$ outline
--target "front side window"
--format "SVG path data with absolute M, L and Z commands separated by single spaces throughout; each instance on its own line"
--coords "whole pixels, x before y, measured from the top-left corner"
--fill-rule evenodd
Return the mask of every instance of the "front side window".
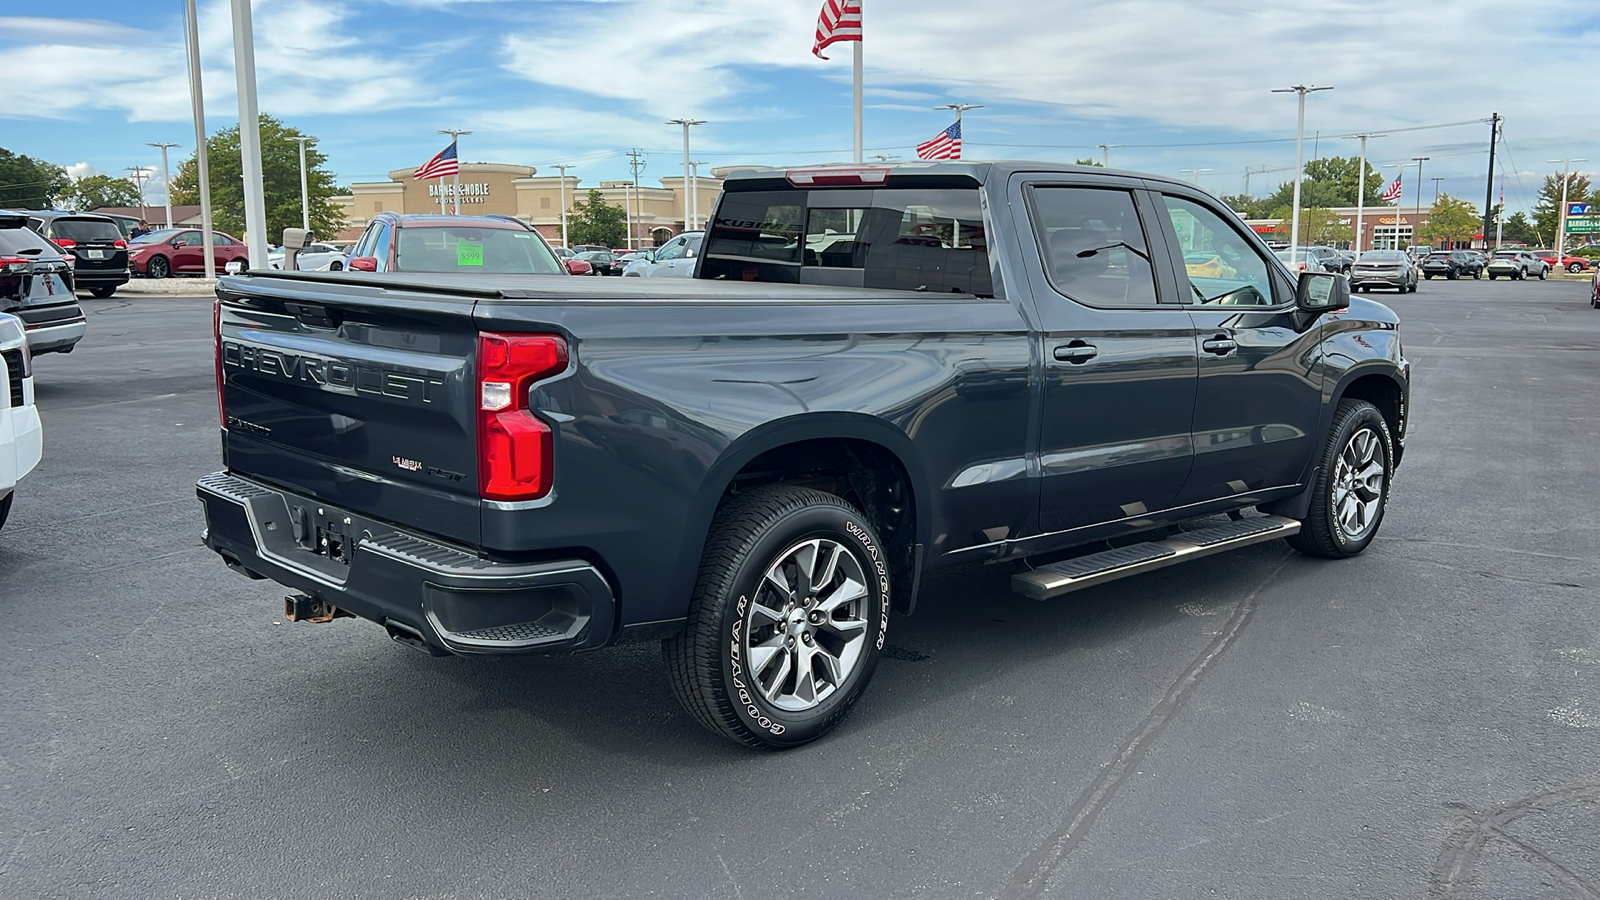
M 686 252 L 686 239 L 678 237 L 669 241 L 659 249 L 654 257 L 656 261 L 663 261 L 681 258 Z
M 1274 304 L 1269 264 L 1252 246 L 1241 233 L 1213 210 L 1190 199 L 1164 194 L 1163 199 L 1183 256 L 1188 295 L 1186 302 L 1196 304 L 1236 306 L 1270 306 Z
M 1157 305 L 1157 296 L 1149 249 L 1131 192 L 1124 190 L 1041 185 L 1032 191 L 1034 227 L 1044 258 L 1044 268 L 1052 286 L 1068 297 L 1088 305 L 1106 307 L 1145 307 Z

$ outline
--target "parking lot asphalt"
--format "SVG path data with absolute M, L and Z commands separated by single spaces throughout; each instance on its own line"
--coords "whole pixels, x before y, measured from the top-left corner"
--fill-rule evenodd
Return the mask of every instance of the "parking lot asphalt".
M 928 578 L 917 615 L 892 624 L 890 652 L 853 717 L 826 740 L 785 754 L 755 754 L 704 732 L 674 703 L 655 645 L 631 645 L 575 657 L 517 660 L 434 659 L 395 644 L 371 623 L 287 624 L 277 586 L 236 577 L 197 542 L 202 522 L 192 483 L 219 463 L 208 300 L 175 296 L 84 300 L 91 331 L 74 354 L 42 356 L 35 366 L 47 448 L 0 535 L 0 896 L 23 898 L 988 897 L 1155 898 L 1594 897 L 1600 894 L 1600 488 L 1600 320 L 1580 282 L 1425 282 L 1415 296 L 1371 295 L 1400 311 L 1405 352 L 1415 365 L 1412 429 L 1385 525 L 1368 552 L 1345 562 L 1314 561 L 1272 542 L 1038 604 L 1009 593 L 1007 567 L 960 567 Z

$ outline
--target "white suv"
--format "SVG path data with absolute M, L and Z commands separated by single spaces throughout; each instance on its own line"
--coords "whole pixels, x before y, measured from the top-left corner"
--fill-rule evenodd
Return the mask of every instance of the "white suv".
M 35 405 L 31 361 L 25 330 L 21 320 L 12 315 L 0 314 L 0 528 L 4 525 L 10 511 L 16 484 L 38 464 L 42 453 L 42 424 Z

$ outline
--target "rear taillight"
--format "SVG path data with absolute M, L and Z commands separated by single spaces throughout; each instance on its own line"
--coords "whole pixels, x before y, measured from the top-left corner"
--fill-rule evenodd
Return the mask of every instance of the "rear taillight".
M 568 362 L 566 341 L 558 335 L 501 334 L 484 332 L 479 335 L 478 371 L 480 495 L 487 500 L 532 500 L 548 494 L 552 484 L 553 440 L 550 427 L 531 412 L 529 392 L 534 381 L 564 371 Z
M 215 381 L 220 425 L 226 429 L 226 419 L 223 403 L 223 391 L 224 381 L 222 357 L 220 320 L 221 316 L 221 302 L 219 298 L 213 300 L 213 319 L 215 370 Z
M 30 266 L 32 260 L 22 257 L 0 257 L 0 274 L 14 274 L 26 271 Z
M 127 245 L 126 240 L 118 239 L 113 242 L 113 246 L 117 249 L 126 249 Z
M 71 249 L 75 247 L 76 243 L 73 239 L 52 239 L 53 243 L 63 249 Z

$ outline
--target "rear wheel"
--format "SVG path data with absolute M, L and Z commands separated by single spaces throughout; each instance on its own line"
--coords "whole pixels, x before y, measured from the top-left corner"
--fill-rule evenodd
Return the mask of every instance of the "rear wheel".
M 1480 267 L 1480 269 L 1473 269 L 1473 280 L 1481 280 L 1483 275 L 1483 271 Z
M 146 272 L 149 278 L 160 279 L 168 277 L 171 273 L 171 268 L 167 259 L 163 256 L 153 256 L 147 263 Z
M 338 261 L 333 261 L 329 266 L 330 271 L 342 271 L 344 267 L 342 263 Z
M 1569 273 L 1574 274 L 1578 274 L 1583 270 L 1583 266 L 1578 263 L 1569 263 L 1566 268 Z
M 1498 276 L 1492 272 L 1488 274 L 1488 277 L 1491 281 L 1496 279 Z
M 1424 277 L 1426 280 L 1430 280 L 1434 277 L 1434 273 L 1425 273 Z
M 678 700 L 697 721 L 715 733 L 760 749 L 783 749 L 810 742 L 828 733 L 845 717 L 869 681 L 884 645 L 889 597 L 889 577 L 882 544 L 862 514 L 840 497 L 808 488 L 775 483 L 727 499 L 715 516 L 683 633 L 663 643 L 669 677 Z
M 102 299 L 109 298 L 115 293 L 116 287 L 114 286 L 99 287 L 91 288 L 90 292 L 94 297 Z
M 1344 399 L 1337 408 L 1312 488 L 1313 498 L 1300 532 L 1286 539 L 1296 549 L 1309 555 L 1335 559 L 1352 556 L 1367 548 L 1379 528 L 1386 506 L 1392 473 L 1392 440 L 1387 422 L 1373 404 L 1357 399 Z

